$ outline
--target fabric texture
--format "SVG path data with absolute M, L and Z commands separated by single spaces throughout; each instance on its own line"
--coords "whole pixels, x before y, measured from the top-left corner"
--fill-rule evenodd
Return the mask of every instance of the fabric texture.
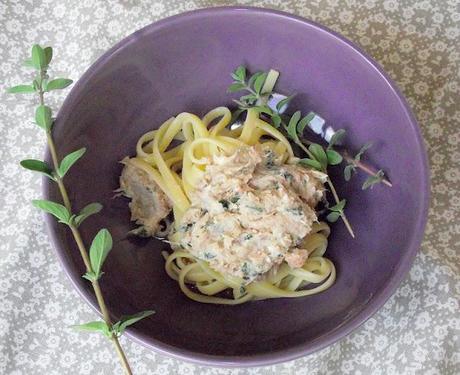
M 136 374 L 460 374 L 460 369 L 460 219 L 460 198 L 458 194 L 460 183 L 460 79 L 460 9 L 458 0 L 399 0 L 335 0 L 185 1 L 123 0 L 115 1 L 79 0 L 0 0 L 0 145 L 0 239 L 0 374 L 122 374 L 111 344 L 100 335 L 75 332 L 67 326 L 96 319 L 93 311 L 82 301 L 59 265 L 46 233 L 42 215 L 30 203 L 31 199 L 40 197 L 40 177 L 19 168 L 18 163 L 23 157 L 42 157 L 45 139 L 32 122 L 34 99 L 30 96 L 17 97 L 5 94 L 6 87 L 26 81 L 29 73 L 20 64 L 34 42 L 54 46 L 56 57 L 52 68 L 56 76 L 69 76 L 75 80 L 110 46 L 139 28 L 165 17 L 196 8 L 237 4 L 259 6 L 287 11 L 314 20 L 339 32 L 358 44 L 379 62 L 400 87 L 418 118 L 427 147 L 431 164 L 432 199 L 425 239 L 409 275 L 381 310 L 349 336 L 321 351 L 300 359 L 269 367 L 242 369 L 226 369 L 201 367 L 156 354 L 125 338 L 121 341 Z M 66 92 L 50 97 L 53 108 L 58 109 Z

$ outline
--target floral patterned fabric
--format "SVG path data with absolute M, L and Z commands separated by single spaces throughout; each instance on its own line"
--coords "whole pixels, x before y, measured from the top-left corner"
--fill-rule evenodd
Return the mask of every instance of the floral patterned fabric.
M 432 199 L 425 239 L 408 277 L 381 310 L 352 334 L 324 350 L 304 358 L 271 367 L 240 369 L 205 368 L 156 354 L 127 339 L 122 339 L 135 374 L 449 374 L 460 374 L 460 220 L 460 168 L 460 80 L 460 9 L 458 0 L 343 0 L 178 1 L 130 0 L 108 1 L 86 0 L 0 0 L 0 161 L 0 374 L 122 374 L 111 345 L 100 335 L 74 332 L 67 326 L 95 319 L 94 313 L 79 297 L 60 267 L 47 237 L 41 213 L 30 205 L 30 200 L 40 196 L 40 178 L 20 169 L 17 162 L 23 157 L 41 157 L 45 140 L 32 123 L 33 98 L 25 95 L 21 98 L 5 94 L 5 87 L 25 81 L 28 73 L 20 64 L 30 46 L 36 42 L 52 45 L 58 57 L 53 65 L 55 74 L 77 79 L 99 55 L 126 35 L 156 20 L 191 9 L 210 6 L 239 4 L 269 7 L 294 13 L 319 22 L 339 32 L 360 45 L 381 64 L 402 89 L 420 122 L 430 158 L 432 182 Z M 63 93 L 51 102 L 56 110 L 63 97 Z

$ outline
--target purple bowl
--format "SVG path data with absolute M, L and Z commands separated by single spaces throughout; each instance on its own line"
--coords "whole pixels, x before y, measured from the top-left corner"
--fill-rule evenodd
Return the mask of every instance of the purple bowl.
M 267 365 L 296 358 L 325 347 L 345 336 L 376 312 L 392 294 L 406 275 L 422 240 L 429 198 L 429 184 L 426 154 L 416 121 L 400 92 L 377 64 L 354 45 L 339 35 L 317 24 L 289 14 L 265 9 L 230 7 L 206 9 L 178 15 L 150 25 L 124 39 L 101 57 L 74 86 L 58 116 L 55 133 L 60 156 L 85 145 L 88 151 L 65 178 L 74 208 L 79 209 L 89 202 L 97 201 L 104 204 L 104 211 L 86 221 L 81 234 L 88 245 L 99 228 L 107 227 L 114 236 L 114 248 L 104 267 L 102 289 L 114 318 L 146 309 L 156 309 L 156 314 L 128 329 L 128 335 L 134 340 L 158 352 L 202 364 L 228 366 Z M 352 240 L 340 222 L 334 225 L 327 256 L 335 263 L 338 273 L 336 284 L 324 293 L 304 298 L 259 301 L 232 307 L 201 304 L 187 299 L 164 271 L 161 251 L 168 246 L 155 240 L 126 240 L 126 234 L 132 227 L 126 200 L 112 198 L 121 168 L 117 161 L 134 153 L 136 141 L 141 134 L 154 128 L 171 116 L 183 111 L 203 114 L 213 107 L 231 104 L 231 98 L 226 92 L 232 69 L 243 63 L 252 70 L 274 68 L 282 72 L 278 91 L 299 93 L 291 107 L 305 111 L 314 110 L 335 127 L 348 130 L 348 147 L 355 149 L 369 140 L 375 143 L 367 155 L 369 162 L 385 170 L 393 183 L 393 189 L 382 185 L 361 192 L 362 175 L 345 184 L 340 170 L 335 177 L 340 194 L 348 199 L 348 216 L 358 237 Z M 60 260 L 75 287 L 86 301 L 97 311 L 94 295 L 88 282 L 81 278 L 84 267 L 70 233 L 65 227 L 48 218 L 49 231 Z M 46 180 L 43 191 L 47 198 L 59 200 L 57 188 Z

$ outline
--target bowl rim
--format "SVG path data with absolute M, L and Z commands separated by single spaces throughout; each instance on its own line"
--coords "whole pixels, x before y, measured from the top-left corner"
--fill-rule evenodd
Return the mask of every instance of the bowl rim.
M 427 219 L 430 200 L 430 186 L 428 158 L 420 129 L 409 105 L 394 81 L 385 73 L 382 67 L 357 45 L 338 33 L 318 23 L 290 13 L 272 9 L 238 5 L 236 6 L 223 6 L 199 9 L 181 13 L 154 22 L 125 37 L 97 59 L 86 71 L 75 84 L 65 99 L 58 113 L 58 119 L 67 117 L 73 100 L 103 64 L 142 35 L 158 31 L 166 27 L 180 26 L 181 21 L 196 18 L 228 13 L 261 14 L 280 18 L 287 22 L 299 23 L 333 37 L 340 43 L 347 45 L 383 78 L 389 89 L 396 95 L 413 131 L 422 169 L 422 198 L 420 202 L 423 213 L 416 218 L 416 225 L 409 245 L 397 268 L 395 269 L 391 279 L 380 289 L 360 312 L 334 329 L 312 341 L 274 352 L 244 356 L 218 356 L 195 352 L 170 345 L 148 336 L 134 329 L 127 329 L 126 333 L 129 338 L 145 347 L 163 355 L 205 366 L 234 367 L 246 367 L 271 365 L 299 358 L 320 350 L 342 339 L 364 323 L 376 313 L 394 293 L 409 271 L 422 242 Z M 94 311 L 101 315 L 93 294 L 87 289 L 82 288 L 80 278 L 70 272 L 71 267 L 66 260 L 65 252 L 61 247 L 56 233 L 53 229 L 53 219 L 46 214 L 46 225 L 48 234 L 59 261 L 67 276 L 80 296 L 87 302 Z M 42 183 L 42 194 L 46 199 L 50 199 L 49 180 L 43 176 Z M 49 147 L 45 148 L 45 159 L 50 160 Z

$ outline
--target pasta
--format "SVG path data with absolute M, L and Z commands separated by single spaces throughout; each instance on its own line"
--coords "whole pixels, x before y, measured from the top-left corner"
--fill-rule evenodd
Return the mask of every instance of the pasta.
M 179 246 L 182 234 L 179 228 L 182 218 L 191 205 L 191 198 L 194 190 L 203 177 L 210 159 L 214 156 L 230 156 L 242 147 L 260 145 L 271 151 L 285 164 L 295 160 L 294 153 L 289 142 L 282 133 L 260 118 L 259 113 L 253 109 L 248 110 L 244 124 L 234 129 L 230 129 L 231 113 L 227 107 L 219 107 L 212 110 L 202 118 L 190 113 L 182 113 L 165 121 L 158 129 L 144 134 L 139 140 L 136 147 L 137 156 L 129 161 L 143 171 L 155 182 L 171 201 L 174 218 L 174 230 L 169 239 L 174 250 L 170 253 L 163 252 L 166 272 L 173 279 L 177 281 L 184 294 L 193 300 L 204 303 L 235 305 L 252 300 L 286 297 L 300 297 L 314 294 L 326 290 L 334 283 L 336 272 L 333 263 L 323 256 L 327 247 L 330 230 L 325 222 L 315 222 L 307 236 L 302 241 L 301 248 L 308 252 L 308 257 L 302 267 L 292 268 L 284 261 L 275 269 L 268 272 L 262 277 L 247 283 L 238 277 L 218 272 L 210 266 L 208 262 L 198 258 Z M 276 81 L 276 76 L 270 79 Z

